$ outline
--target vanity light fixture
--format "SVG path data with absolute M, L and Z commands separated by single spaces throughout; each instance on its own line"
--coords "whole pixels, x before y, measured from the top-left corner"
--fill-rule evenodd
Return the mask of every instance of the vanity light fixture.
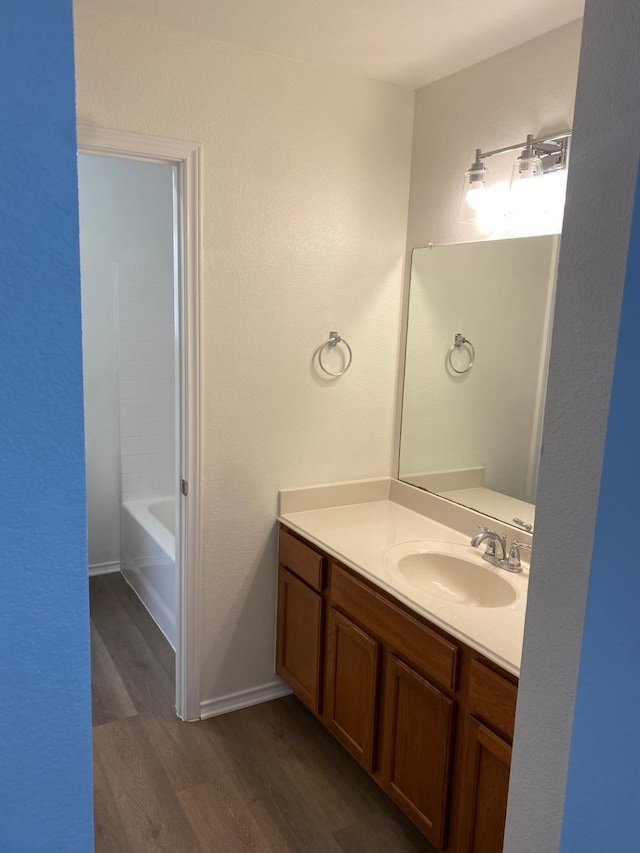
M 565 171 L 568 164 L 569 147 L 571 131 L 534 138 L 530 133 L 524 142 L 484 152 L 480 149 L 476 149 L 474 161 L 465 174 L 459 208 L 459 223 L 478 223 L 485 211 L 488 196 L 487 177 L 489 173 L 484 161 L 497 155 L 520 152 L 513 166 L 506 208 L 503 197 L 501 217 L 527 212 L 543 213 L 546 204 L 545 191 L 548 181 L 543 180 L 546 175 Z

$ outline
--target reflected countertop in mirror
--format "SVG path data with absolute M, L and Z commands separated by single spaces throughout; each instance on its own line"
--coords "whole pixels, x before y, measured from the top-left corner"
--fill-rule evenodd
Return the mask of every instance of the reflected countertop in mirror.
M 407 326 L 399 469 L 399 478 L 520 528 L 533 526 L 553 310 L 559 236 L 549 235 L 413 249 Z

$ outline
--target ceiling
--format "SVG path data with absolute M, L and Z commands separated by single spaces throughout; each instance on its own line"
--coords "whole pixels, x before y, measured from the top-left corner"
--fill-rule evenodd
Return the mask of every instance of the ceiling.
M 585 0 L 75 0 L 76 7 L 142 21 L 207 36 L 214 39 L 269 53 L 364 75 L 371 78 L 412 88 L 420 87 L 527 41 L 581 17 Z

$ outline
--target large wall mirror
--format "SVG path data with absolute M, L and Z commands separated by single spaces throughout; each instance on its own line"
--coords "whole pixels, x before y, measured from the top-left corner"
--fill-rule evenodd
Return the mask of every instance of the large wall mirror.
M 542 450 L 542 425 L 560 236 L 551 235 L 413 249 L 407 329 L 399 470 L 400 479 L 523 529 L 533 528 L 539 458 Z

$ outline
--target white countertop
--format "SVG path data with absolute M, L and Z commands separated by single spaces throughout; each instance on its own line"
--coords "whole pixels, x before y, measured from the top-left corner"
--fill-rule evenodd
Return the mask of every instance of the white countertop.
M 451 603 L 429 595 L 390 571 L 385 564 L 384 552 L 391 546 L 408 541 L 433 540 L 467 545 L 469 557 L 477 561 L 479 551 L 469 546 L 469 536 L 410 509 L 392 500 L 386 499 L 281 513 L 278 520 L 392 595 L 415 611 L 515 675 L 519 675 L 522 649 L 528 580 L 527 568 L 520 574 L 513 574 L 484 562 L 483 567 L 497 573 L 512 585 L 516 594 L 514 603 L 502 607 L 476 607 Z

